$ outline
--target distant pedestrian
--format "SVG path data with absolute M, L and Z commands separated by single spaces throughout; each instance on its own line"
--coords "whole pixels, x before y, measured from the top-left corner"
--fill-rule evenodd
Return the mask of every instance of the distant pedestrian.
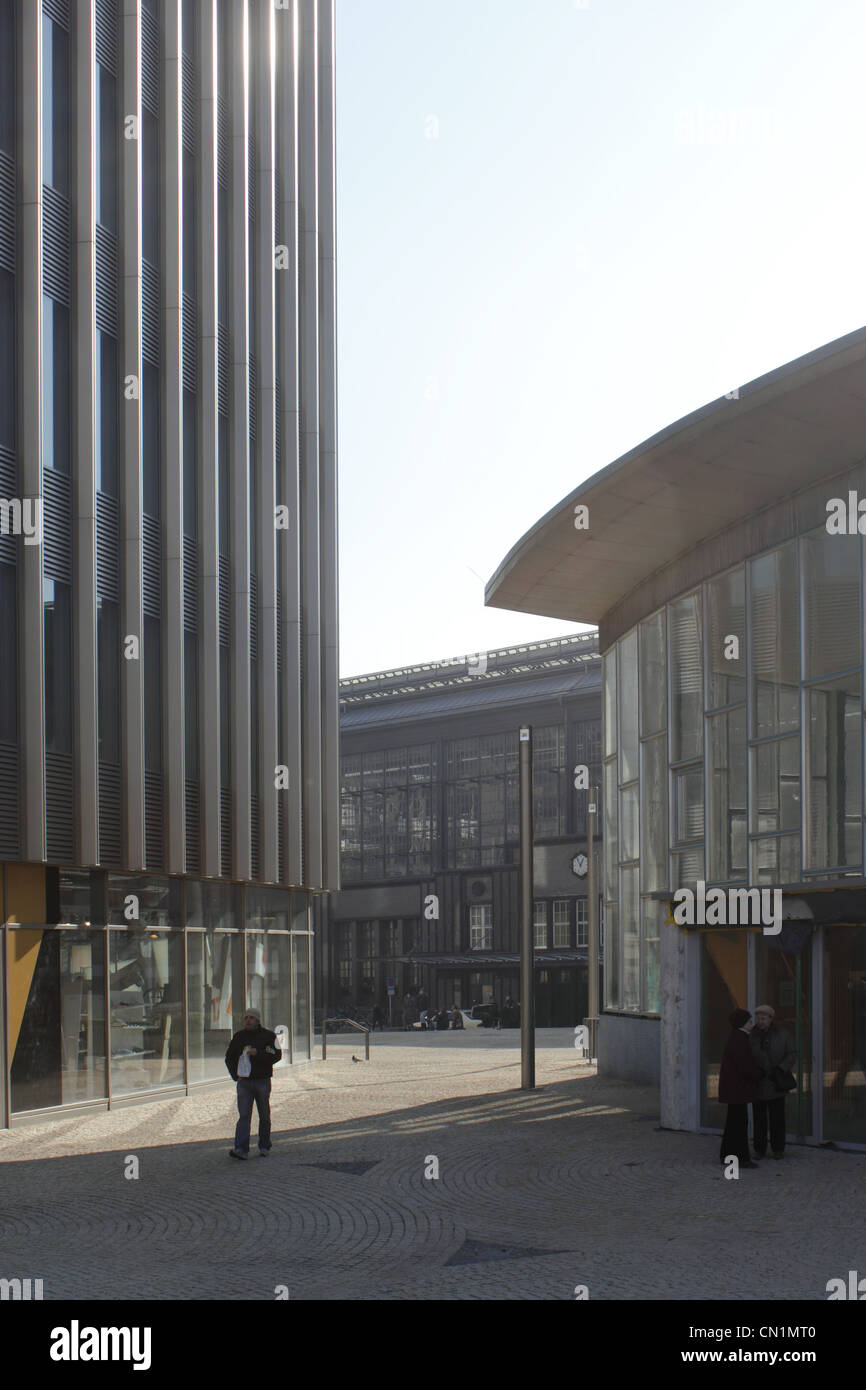
M 378 1027 L 384 1031 L 384 1013 L 382 1007 L 378 1004 L 374 1006 L 372 1017 L 372 1032 Z
M 762 1072 L 753 1057 L 750 1045 L 751 1016 L 747 1010 L 737 1009 L 730 1016 L 731 1031 L 723 1053 L 718 1084 L 718 1099 L 727 1106 L 727 1116 L 720 1146 L 720 1162 L 724 1165 L 732 1154 L 738 1158 L 740 1168 L 758 1168 L 750 1157 L 748 1143 L 748 1104 L 754 1099 Z
M 793 1039 L 787 1029 L 775 1023 L 775 1010 L 769 1005 L 762 1005 L 755 1009 L 755 1028 L 750 1039 L 752 1054 L 761 1074 L 753 1104 L 753 1144 L 756 1158 L 766 1157 L 768 1132 L 773 1159 L 781 1159 L 784 1155 L 786 1131 L 785 1108 L 786 1090 L 795 1088 L 781 1084 L 786 1074 L 790 1074 L 796 1062 L 797 1055 Z
M 225 1061 L 230 1074 L 237 1085 L 237 1100 L 239 1117 L 236 1128 L 234 1146 L 229 1152 L 233 1158 L 245 1160 L 249 1152 L 252 1110 L 254 1102 L 258 1112 L 258 1147 L 261 1156 L 267 1156 L 271 1148 L 271 1126 L 270 1107 L 271 1077 L 273 1066 L 280 1060 L 281 1052 L 274 1033 L 263 1028 L 260 1015 L 256 1009 L 248 1008 L 243 1019 L 243 1029 L 234 1035 L 226 1052 Z
M 462 1014 L 457 1005 L 453 1004 L 451 1012 L 451 1028 L 455 1030 L 464 1028 L 464 1024 Z
M 404 1029 L 412 1031 L 414 1027 L 414 1023 L 419 1016 L 417 1006 L 417 1001 L 415 996 L 408 991 L 403 998 Z

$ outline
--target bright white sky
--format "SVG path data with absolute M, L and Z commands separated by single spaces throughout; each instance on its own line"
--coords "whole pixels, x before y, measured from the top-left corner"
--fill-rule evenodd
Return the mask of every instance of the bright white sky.
M 860 0 L 465 0 L 337 0 L 337 144 L 341 674 L 347 676 L 560 635 L 576 626 L 483 607 L 484 585 L 519 536 L 578 483 L 663 427 L 714 398 L 863 324 L 866 238 L 866 2 Z

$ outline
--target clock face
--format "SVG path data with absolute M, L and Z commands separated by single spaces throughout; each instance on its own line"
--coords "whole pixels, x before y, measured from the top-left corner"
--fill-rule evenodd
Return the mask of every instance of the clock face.
M 587 856 L 583 854 L 576 854 L 572 860 L 572 870 L 575 875 L 580 876 L 585 876 L 588 869 L 588 863 Z

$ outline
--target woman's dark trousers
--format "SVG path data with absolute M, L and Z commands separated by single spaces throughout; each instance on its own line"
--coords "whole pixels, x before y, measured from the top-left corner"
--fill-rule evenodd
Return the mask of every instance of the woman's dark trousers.
M 735 1155 L 742 1164 L 751 1160 L 748 1147 L 748 1115 L 747 1104 L 728 1104 L 726 1122 L 720 1146 L 720 1161 L 724 1162 L 731 1155 Z

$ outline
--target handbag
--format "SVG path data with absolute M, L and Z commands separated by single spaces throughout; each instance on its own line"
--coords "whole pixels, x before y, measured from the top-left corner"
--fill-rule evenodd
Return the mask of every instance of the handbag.
M 777 1090 L 787 1092 L 797 1087 L 797 1081 L 793 1074 L 780 1066 L 775 1066 L 770 1073 L 770 1078 Z

